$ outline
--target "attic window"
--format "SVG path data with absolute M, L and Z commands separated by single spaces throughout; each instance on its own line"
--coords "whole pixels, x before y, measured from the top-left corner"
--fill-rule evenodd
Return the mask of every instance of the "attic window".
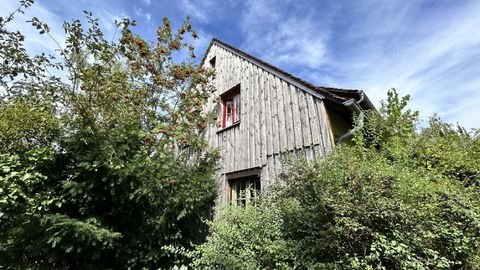
M 240 93 L 240 83 L 238 85 L 229 90 L 221 96 L 222 102 L 222 128 L 226 128 L 232 126 L 240 121 L 241 104 Z
M 210 67 L 213 68 L 215 68 L 216 62 L 216 57 L 215 56 L 211 58 L 209 62 L 210 63 Z

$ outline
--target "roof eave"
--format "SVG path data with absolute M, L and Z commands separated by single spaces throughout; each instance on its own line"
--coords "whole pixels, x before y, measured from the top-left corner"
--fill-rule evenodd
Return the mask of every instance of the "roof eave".
M 206 51 L 201 63 L 203 65 L 212 46 L 215 44 L 251 63 L 258 66 L 306 92 L 320 99 L 326 99 L 340 105 L 345 105 L 344 102 L 348 100 L 336 97 L 331 93 L 329 93 L 328 89 L 335 89 L 336 92 L 344 92 L 350 94 L 354 93 L 358 94 L 359 99 L 352 98 L 352 100 L 361 101 L 358 105 L 362 105 L 361 109 L 371 109 L 376 110 L 375 107 L 366 95 L 363 90 L 343 89 L 339 89 L 328 87 L 318 87 L 272 65 L 247 53 L 232 46 L 214 37 Z
M 253 64 L 258 66 L 293 85 L 303 90 L 320 99 L 324 99 L 326 95 L 323 95 L 317 92 L 314 87 L 309 85 L 301 79 L 294 76 L 257 58 L 235 48 L 230 45 L 223 42 L 215 38 L 212 40 L 211 45 L 215 43 L 217 45 L 240 57 L 245 60 L 250 62 Z

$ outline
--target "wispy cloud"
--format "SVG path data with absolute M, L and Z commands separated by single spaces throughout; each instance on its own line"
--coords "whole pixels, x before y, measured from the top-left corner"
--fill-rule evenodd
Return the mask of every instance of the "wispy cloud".
M 284 1 L 280 6 L 277 1 L 246 1 L 241 27 L 244 37 L 242 48 L 287 70 L 317 84 L 341 87 L 365 89 L 370 97 L 377 103 L 385 97 L 386 89 L 396 87 L 403 94 L 412 94 L 412 107 L 421 111 L 424 116 L 437 113 L 448 121 L 458 121 L 468 127 L 480 126 L 480 118 L 474 107 L 480 100 L 480 46 L 480 35 L 475 34 L 480 26 L 480 17 L 476 15 L 480 7 L 480 2 L 474 1 L 460 3 L 423 1 L 384 1 L 370 0 L 342 3 L 325 1 L 320 5 L 313 3 L 300 5 L 296 2 Z
M 54 13 L 48 10 L 48 8 L 39 3 L 35 5 L 35 9 L 29 9 L 23 14 L 16 14 L 16 18 L 12 23 L 7 26 L 12 30 L 17 30 L 25 35 L 25 46 L 28 52 L 32 54 L 39 54 L 43 52 L 46 52 L 50 54 L 55 55 L 58 48 L 57 42 L 60 46 L 64 46 L 65 40 L 62 28 L 61 27 L 63 20 Z M 53 38 L 50 38 L 44 35 L 40 35 L 37 29 L 36 29 L 25 21 L 31 20 L 34 17 L 38 17 L 41 21 L 49 23 L 50 29 L 50 34 Z M 14 1 L 0 1 L 0 10 L 2 10 L 2 16 L 5 16 L 14 11 L 19 5 Z
M 180 7 L 183 11 L 184 13 L 193 18 L 194 18 L 203 23 L 206 23 L 210 21 L 212 14 L 214 14 L 215 6 L 214 7 L 214 2 L 210 0 L 199 1 L 187 0 L 181 0 L 180 3 Z
M 436 112 L 448 121 L 459 122 L 467 127 L 480 127 L 480 68 L 480 37 L 477 33 L 480 26 L 480 2 L 472 0 L 462 1 L 436 1 L 426 0 L 412 1 L 394 0 L 390 1 L 372 0 L 346 1 L 327 0 L 323 1 L 309 0 L 246 0 L 242 2 L 231 0 L 181 0 L 177 2 L 142 0 L 135 3 L 125 0 L 86 1 L 37 0 L 36 4 L 13 27 L 27 34 L 28 51 L 37 52 L 56 49 L 56 44 L 37 34 L 36 30 L 23 22 L 35 16 L 52 25 L 52 35 L 63 44 L 62 21 L 83 17 L 82 10 L 91 10 L 99 17 L 107 37 L 112 36 L 115 30 L 114 20 L 126 17 L 137 17 L 138 26 L 134 30 L 148 38 L 154 38 L 155 28 L 164 16 L 170 17 L 174 26 L 181 25 L 186 15 L 191 16 L 194 28 L 198 30 L 200 39 L 195 41 L 199 59 L 213 35 L 315 84 L 364 89 L 375 103 L 385 98 L 386 88 L 395 87 L 403 94 L 412 94 L 412 107 L 421 111 L 423 115 L 430 115 Z M 0 1 L 0 15 L 14 9 L 16 1 Z
M 147 12 L 145 12 L 142 8 L 138 8 L 138 7 L 134 9 L 134 12 L 136 16 L 144 19 L 148 22 L 151 21 L 152 16 L 151 13 Z
M 335 71 L 331 76 L 337 85 L 351 85 L 365 89 L 377 101 L 384 97 L 385 89 L 392 87 L 400 89 L 402 93 L 413 95 L 412 106 L 426 115 L 438 113 L 449 121 L 455 121 L 469 114 L 464 108 L 472 100 L 480 101 L 480 96 L 473 92 L 480 90 L 480 82 L 477 78 L 480 73 L 480 36 L 475 34 L 480 24 L 480 17 L 476 16 L 476 11 L 480 9 L 480 2 L 469 2 L 462 5 L 448 6 L 448 3 L 433 4 L 426 1 L 398 1 L 385 6 L 377 5 L 372 9 L 367 5 L 353 6 L 358 15 L 350 19 L 350 25 L 343 29 L 343 36 L 339 36 L 336 40 L 343 50 L 336 50 L 329 64 Z M 468 127 L 480 126 L 480 117 L 469 121 L 461 121 Z M 336 44 L 328 44 L 333 48 Z M 353 13 L 350 9 L 347 14 Z
M 327 55 L 327 43 L 330 36 L 330 29 L 325 27 L 329 22 L 329 16 L 319 18 L 307 8 L 296 13 L 291 14 L 293 10 L 298 9 L 293 1 L 288 1 L 282 5 L 278 5 L 278 1 L 246 1 L 244 14 L 241 23 L 241 28 L 245 38 L 242 47 L 258 56 L 278 65 L 288 65 L 290 69 L 299 68 L 318 68 L 326 61 Z

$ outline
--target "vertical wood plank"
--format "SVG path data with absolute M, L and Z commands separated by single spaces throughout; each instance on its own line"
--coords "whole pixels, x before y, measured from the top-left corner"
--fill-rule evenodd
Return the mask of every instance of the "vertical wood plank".
M 260 91 L 260 95 L 259 99 L 261 103 L 260 121 L 261 131 L 260 130 L 261 136 L 261 142 L 260 140 L 261 148 L 261 164 L 262 166 L 266 165 L 267 159 L 267 140 L 268 140 L 266 128 L 266 123 L 269 119 L 266 119 L 266 100 L 264 83 L 265 79 L 265 71 L 261 69 L 261 74 L 259 82 Z
M 232 135 L 231 129 L 230 131 L 224 132 L 226 136 L 226 144 L 228 148 L 228 156 L 226 164 L 227 164 L 227 169 L 226 171 L 227 173 L 232 171 L 232 167 L 231 167 L 233 155 L 232 142 Z
M 329 151 L 331 147 L 330 144 L 329 134 L 327 122 L 327 116 L 325 115 L 323 107 L 324 107 L 323 101 L 317 101 L 316 104 L 317 110 L 317 114 L 319 118 L 320 124 L 320 128 L 322 136 L 322 146 L 323 156 L 325 156 L 325 153 Z
M 229 51 L 228 56 L 229 62 L 228 77 L 227 86 L 225 90 L 227 90 L 231 88 L 233 83 L 235 79 L 234 71 L 235 61 L 235 56 L 231 53 Z
M 231 148 L 230 148 L 232 152 L 231 155 L 230 172 L 233 171 L 235 171 L 235 161 L 236 157 L 235 146 L 235 140 L 236 130 L 235 128 L 230 130 L 232 131 L 228 132 L 230 133 L 230 137 L 231 141 L 230 142 Z
M 250 111 L 249 113 L 250 97 L 250 86 L 249 79 L 250 81 L 251 72 L 250 67 L 251 67 L 250 63 L 246 62 L 245 65 L 245 72 L 246 76 L 243 94 L 245 98 L 245 102 L 243 108 L 245 113 L 244 113 L 241 125 L 243 126 L 245 134 L 244 133 L 245 143 L 245 156 L 243 161 L 244 163 L 244 167 L 247 168 L 250 166 L 250 160 L 251 142 L 250 138 L 251 138 L 250 134 L 249 125 L 250 122 L 249 117 Z
M 224 173 L 227 169 L 226 164 L 225 164 L 228 157 L 228 151 L 227 146 L 225 142 L 226 142 L 226 136 L 223 132 L 221 135 L 221 142 L 222 146 L 221 149 L 222 161 L 221 159 L 222 169 Z
M 314 155 L 313 146 L 310 146 L 306 148 L 306 159 L 308 162 L 312 162 L 314 159 Z
M 277 163 L 276 156 L 279 155 L 274 153 L 271 157 L 272 166 L 271 171 L 273 176 L 272 183 L 272 184 L 276 182 L 277 182 L 277 172 L 276 161 Z
M 234 61 L 233 60 L 233 65 L 232 74 L 233 78 L 231 82 L 231 85 L 229 89 L 238 84 L 240 76 L 239 69 L 239 64 L 241 60 L 239 56 L 233 55 Z
M 240 160 L 239 153 L 239 148 L 238 140 L 240 139 L 239 134 L 239 128 L 237 127 L 232 130 L 234 134 L 233 144 L 234 152 L 233 170 L 237 172 L 240 168 L 240 163 L 239 165 Z
M 238 142 L 240 145 L 240 157 L 241 157 L 239 161 L 240 165 L 239 167 L 242 169 L 248 168 L 246 164 L 248 154 L 248 150 L 247 143 L 248 145 L 247 132 L 248 132 L 247 125 L 248 122 L 246 118 L 247 110 L 247 98 L 246 94 L 248 81 L 247 65 L 246 61 L 242 61 L 240 65 L 241 65 L 241 75 L 240 96 L 241 108 L 240 115 L 241 119 L 240 120 L 241 122 L 239 127 L 240 131 L 240 139 Z
M 268 186 L 268 183 L 270 179 L 269 175 L 268 166 L 266 166 L 266 165 L 262 167 L 261 172 L 260 183 L 261 187 L 261 191 L 264 192 Z
M 269 175 L 269 180 L 268 184 L 270 184 L 276 181 L 275 175 L 274 164 L 273 155 L 272 155 L 267 158 L 267 164 Z
M 282 159 L 282 155 L 278 154 L 274 156 L 275 161 L 275 165 L 276 181 L 280 180 L 279 179 L 280 174 L 282 173 L 283 167 Z
M 280 152 L 285 151 L 287 147 L 286 138 L 286 134 L 285 113 L 285 107 L 283 93 L 282 84 L 281 80 L 277 77 L 275 79 L 277 102 L 278 121 L 279 123 L 278 129 L 279 141 L 279 150 Z
M 315 159 L 318 159 L 323 157 L 323 153 L 324 153 L 322 150 L 321 144 L 316 144 L 313 146 Z
M 291 86 L 292 111 L 293 115 L 294 128 L 295 144 L 295 148 L 301 148 L 303 145 L 303 141 L 301 121 L 301 116 L 298 101 L 298 97 L 299 93 L 297 92 L 302 91 L 293 86 Z
M 300 119 L 301 121 L 303 141 L 303 147 L 311 145 L 312 142 L 311 137 L 310 125 L 309 121 L 309 117 L 307 109 L 307 103 L 305 95 L 309 95 L 310 94 L 303 92 L 305 91 L 301 91 L 299 94 L 299 106 L 301 118 Z
M 223 49 L 219 49 L 217 53 L 218 53 L 216 67 L 216 77 L 218 89 L 218 93 L 216 94 L 220 95 L 222 90 L 223 84 L 223 83 L 225 80 L 224 76 L 225 72 L 224 73 L 226 66 L 226 61 Z
M 265 100 L 265 105 L 266 111 L 265 109 L 266 128 L 267 138 L 266 142 L 267 150 L 267 156 L 272 155 L 273 153 L 273 125 L 272 121 L 273 117 L 271 107 L 272 99 L 269 82 L 270 74 L 267 72 L 265 72 L 264 77 Z
M 310 95 L 307 95 L 307 99 L 308 111 L 310 122 L 312 140 L 312 144 L 314 145 L 319 144 L 321 140 L 320 125 L 316 111 L 316 109 L 314 101 L 314 97 Z
M 260 166 L 261 146 L 260 148 L 261 130 L 260 122 L 261 110 L 260 112 L 261 106 L 261 102 L 259 94 L 259 89 L 260 73 L 261 69 L 259 67 L 255 67 L 255 76 L 251 79 L 254 79 L 254 96 L 253 103 L 254 125 L 251 127 L 255 129 L 254 130 L 255 141 L 254 164 L 255 167 Z
M 294 124 L 293 117 L 291 96 L 290 85 L 284 81 L 282 82 L 282 86 L 284 97 L 285 107 L 286 129 L 287 141 L 287 145 L 286 149 L 289 151 L 295 148 Z
M 277 91 L 276 86 L 274 82 L 275 80 L 274 76 L 270 74 L 269 79 L 269 88 L 271 104 L 271 109 L 272 119 L 271 117 L 272 125 L 272 134 L 273 154 L 278 153 L 279 151 L 279 136 L 278 131 L 279 127 L 278 122 L 278 113 L 277 108 L 278 98 L 276 94 Z
M 255 99 L 254 101 L 255 89 L 254 79 L 255 73 L 255 66 L 252 64 L 250 64 L 249 88 L 249 107 L 248 112 L 249 124 L 248 126 L 250 139 L 250 143 L 249 148 L 250 148 L 249 163 L 249 167 L 251 167 L 255 166 L 255 132 L 255 116 L 254 107 Z

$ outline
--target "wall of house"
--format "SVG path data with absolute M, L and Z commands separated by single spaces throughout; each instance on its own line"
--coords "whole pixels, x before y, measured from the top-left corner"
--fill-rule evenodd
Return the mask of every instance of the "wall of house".
M 329 118 L 323 100 L 313 96 L 281 79 L 269 72 L 215 44 L 210 49 L 204 64 L 209 67 L 209 61 L 212 57 L 216 56 L 216 76 L 214 82 L 217 90 L 207 103 L 207 110 L 215 110 L 221 94 L 240 83 L 241 105 L 241 119 L 239 125 L 223 130 L 218 125 L 210 125 L 206 130 L 206 136 L 210 145 L 219 149 L 222 157 L 218 174 L 223 203 L 227 201 L 226 192 L 226 175 L 236 172 L 256 168 L 261 171 L 261 181 L 262 189 L 271 185 L 282 171 L 282 160 L 290 156 L 297 157 L 303 157 L 310 160 L 318 156 L 323 156 L 332 149 L 334 142 Z M 218 123 L 222 119 L 219 115 Z

